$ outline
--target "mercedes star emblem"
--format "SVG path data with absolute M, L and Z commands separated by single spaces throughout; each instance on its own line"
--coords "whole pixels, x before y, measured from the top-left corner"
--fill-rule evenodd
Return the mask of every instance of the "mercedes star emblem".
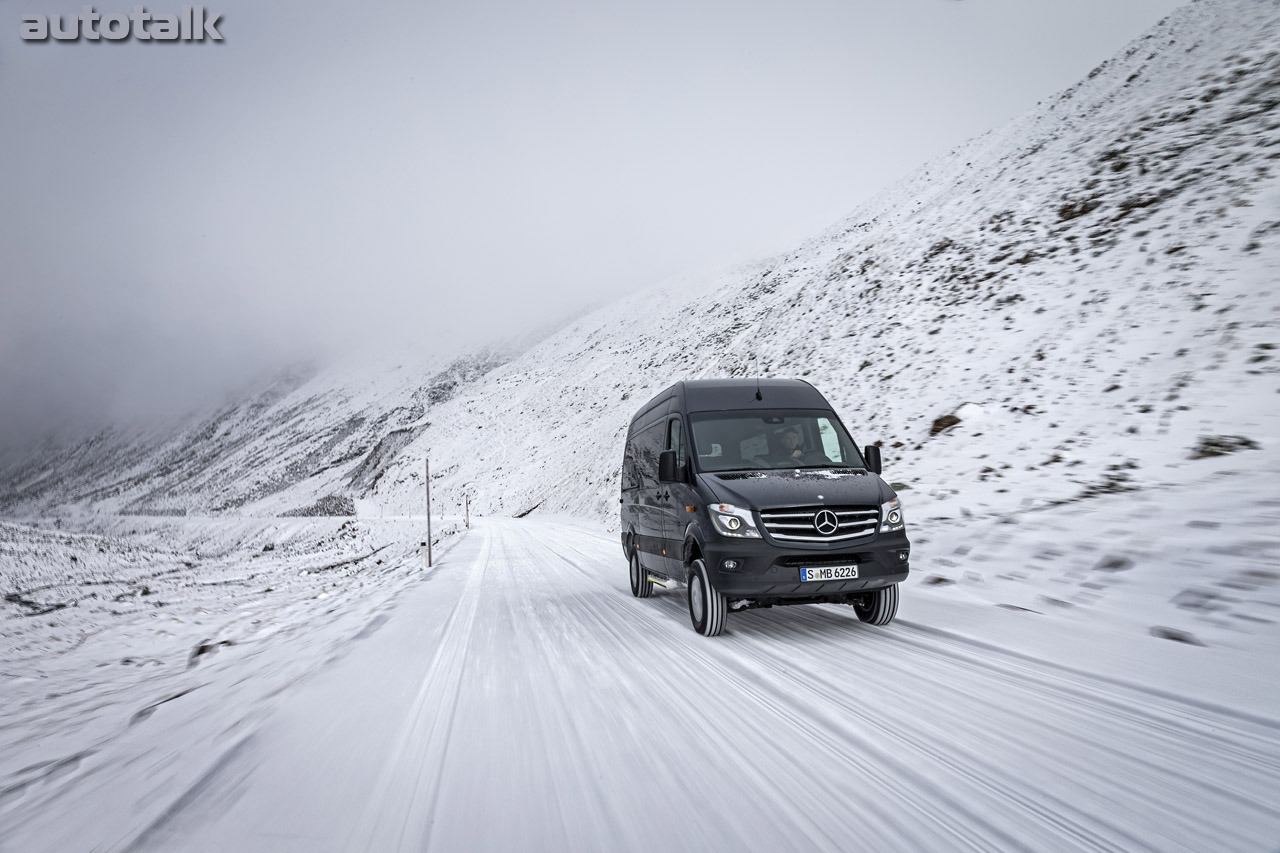
M 813 524 L 818 533 L 825 535 L 830 535 L 836 532 L 838 528 L 838 519 L 835 513 L 830 510 L 824 509 L 816 513 L 813 520 Z

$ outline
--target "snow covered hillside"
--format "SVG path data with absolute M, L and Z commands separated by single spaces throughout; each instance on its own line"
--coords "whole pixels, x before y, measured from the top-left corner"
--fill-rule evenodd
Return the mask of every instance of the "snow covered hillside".
M 528 341 L 499 346 L 481 347 L 452 359 L 424 354 L 413 345 L 324 372 L 309 367 L 283 372 L 246 399 L 177 426 L 110 430 L 67 449 L 49 449 L 23 458 L 8 469 L 0 509 L 10 515 L 63 514 L 69 510 L 146 515 L 241 513 L 247 505 L 259 508 L 255 515 L 352 515 L 354 499 L 375 486 L 392 458 L 429 424 L 428 410 L 437 407 L 462 387 L 518 354 Z
M 1203 435 L 1243 435 L 1213 447 L 1249 447 L 1247 468 L 1273 457 L 1267 439 L 1275 434 L 1280 252 L 1280 8 L 1275 3 L 1201 2 L 1182 10 L 1081 83 L 1005 129 L 974 141 L 863 207 L 837 226 L 781 258 L 705 282 L 646 293 L 585 318 L 456 396 L 374 491 L 373 498 L 401 508 L 417 500 L 415 460 L 428 450 L 441 463 L 439 492 L 447 502 L 471 488 L 489 512 L 561 511 L 610 516 L 627 418 L 650 394 L 677 378 L 751 374 L 806 377 L 833 400 L 858 438 L 885 441 L 891 476 L 918 489 L 960 490 L 969 508 L 1020 509 L 1028 498 L 1057 499 L 1198 475 L 1191 458 Z M 956 501 L 922 504 L 914 512 L 954 514 Z M 935 434 L 939 418 L 957 412 L 962 422 Z

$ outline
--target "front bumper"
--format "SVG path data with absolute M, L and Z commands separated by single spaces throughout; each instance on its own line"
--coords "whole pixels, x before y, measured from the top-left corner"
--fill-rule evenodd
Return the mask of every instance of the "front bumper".
M 731 540 L 722 536 L 704 544 L 703 555 L 711 580 L 718 590 L 731 599 L 754 599 L 762 602 L 787 603 L 835 598 L 889 586 L 904 581 L 909 573 L 910 544 L 904 531 L 888 534 L 878 534 L 868 542 L 860 544 L 845 544 L 811 548 L 781 546 L 761 540 Z M 804 566 L 857 565 L 858 578 L 827 581 L 800 581 L 800 569 Z M 737 563 L 736 569 L 728 570 L 723 566 L 727 559 Z M 900 559 L 904 552 L 909 559 Z

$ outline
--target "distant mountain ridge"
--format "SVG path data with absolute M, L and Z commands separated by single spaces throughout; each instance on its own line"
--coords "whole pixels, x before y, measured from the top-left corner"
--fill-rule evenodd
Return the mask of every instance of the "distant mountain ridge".
M 972 140 L 863 204 L 843 220 L 787 254 L 693 281 L 669 283 L 600 309 L 516 351 L 474 353 L 452 362 L 414 365 L 380 376 L 338 371 L 299 376 L 171 434 L 140 437 L 109 433 L 60 453 L 28 461 L 5 474 L 0 513 L 15 515 L 93 511 L 270 514 L 298 511 L 330 497 L 359 501 L 360 510 L 400 514 L 422 511 L 422 457 L 431 456 L 434 499 L 443 511 L 455 511 L 470 497 L 474 511 L 511 516 L 535 510 L 613 518 L 623 437 L 630 414 L 649 396 L 675 379 L 752 374 L 806 377 L 831 399 L 857 439 L 884 441 L 887 476 L 917 490 L 909 506 L 946 508 L 957 493 L 976 510 L 1000 511 L 1110 489 L 1155 487 L 1195 476 L 1190 450 L 1206 435 L 1243 435 L 1258 446 L 1248 451 L 1272 459 L 1276 420 L 1280 254 L 1280 8 L 1276 0 L 1199 0 L 1179 10 L 1072 87 L 1002 128 Z M 936 420 L 963 408 L 956 424 L 936 431 Z

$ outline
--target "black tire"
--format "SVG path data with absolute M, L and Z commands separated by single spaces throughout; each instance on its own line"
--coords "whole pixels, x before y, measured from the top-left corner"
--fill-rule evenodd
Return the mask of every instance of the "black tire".
M 693 562 L 690 568 L 688 587 L 688 603 L 692 625 L 697 632 L 704 636 L 717 636 L 723 631 L 727 618 L 727 601 L 724 595 L 715 589 L 709 578 L 704 562 L 699 558 Z
M 647 598 L 652 596 L 654 584 L 649 578 L 648 574 L 641 565 L 638 556 L 638 552 L 633 549 L 630 561 L 630 579 L 632 595 L 637 598 Z
M 898 586 L 896 584 L 866 593 L 852 605 L 858 617 L 862 622 L 877 626 L 883 626 L 889 624 L 896 614 L 899 599 Z

